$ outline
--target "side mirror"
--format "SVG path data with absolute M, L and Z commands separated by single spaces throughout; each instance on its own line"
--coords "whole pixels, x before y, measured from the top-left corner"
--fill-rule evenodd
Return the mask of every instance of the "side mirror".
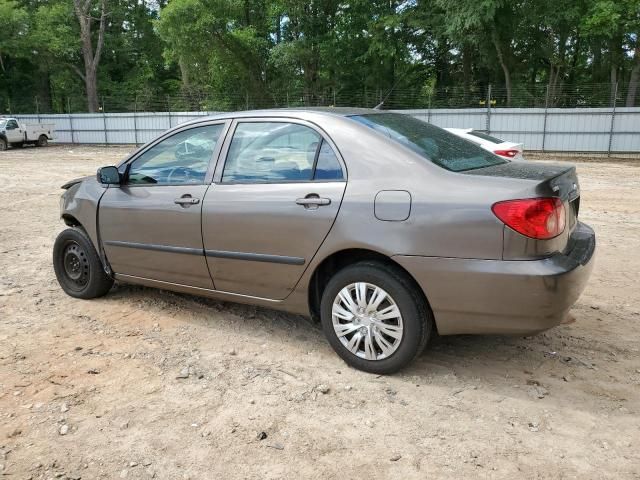
M 97 174 L 97 179 L 99 183 L 110 185 L 120 185 L 120 175 L 117 167 L 113 166 L 106 166 L 98 169 Z

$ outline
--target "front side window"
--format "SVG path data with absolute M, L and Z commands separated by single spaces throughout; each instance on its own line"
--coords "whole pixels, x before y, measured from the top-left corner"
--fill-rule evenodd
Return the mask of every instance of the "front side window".
M 509 162 L 483 149 L 479 146 L 463 139 L 447 131 L 407 115 L 392 113 L 382 113 L 353 116 L 349 117 L 371 128 L 399 143 L 409 148 L 427 160 L 445 169 L 456 172 L 471 170 Z
M 164 185 L 203 184 L 209 164 L 223 128 L 224 124 L 217 124 L 193 128 L 179 132 L 155 145 L 138 157 L 130 166 L 128 176 L 128 184 L 137 185 Z
M 16 120 L 9 120 L 6 125 L 6 128 L 9 129 L 14 129 L 18 128 L 18 125 Z
M 222 177 L 222 182 L 259 183 L 298 182 L 313 180 L 317 164 L 323 156 L 323 164 L 328 162 L 327 169 L 336 169 L 329 157 L 333 156 L 337 160 L 330 146 L 324 142 L 321 136 L 311 128 L 297 124 L 282 122 L 241 122 L 236 129 L 229 150 Z M 341 170 L 339 178 L 342 178 L 342 172 L 338 163 L 337 168 Z M 333 171 L 331 180 L 338 175 Z

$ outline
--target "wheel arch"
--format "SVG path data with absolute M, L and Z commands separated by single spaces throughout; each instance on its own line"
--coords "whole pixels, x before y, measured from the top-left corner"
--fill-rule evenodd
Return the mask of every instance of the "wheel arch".
M 347 266 L 364 261 L 374 261 L 391 267 L 403 273 L 412 283 L 424 300 L 428 309 L 432 312 L 426 293 L 424 291 L 412 275 L 403 267 L 387 255 L 369 249 L 361 248 L 351 248 L 337 251 L 323 259 L 316 267 L 310 279 L 307 291 L 308 295 L 308 304 L 311 317 L 314 321 L 319 321 L 320 317 L 320 303 L 324 289 L 329 279 L 333 275 Z
M 84 227 L 78 219 L 74 216 L 68 213 L 62 213 L 61 217 L 65 224 L 70 227 L 77 227 L 81 228 L 85 231 Z
M 67 226 L 78 230 L 82 232 L 88 239 L 92 243 L 98 254 L 99 259 L 101 262 L 104 270 L 107 275 L 111 277 L 112 275 L 112 271 L 110 265 L 103 248 L 101 243 L 95 243 L 91 238 L 88 231 L 80 221 L 74 216 L 68 213 L 63 213 L 61 216 L 62 219 Z

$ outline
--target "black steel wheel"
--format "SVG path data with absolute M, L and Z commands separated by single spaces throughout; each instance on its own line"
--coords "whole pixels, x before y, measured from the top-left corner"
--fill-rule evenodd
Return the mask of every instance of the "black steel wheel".
M 68 295 L 78 298 L 88 299 L 105 295 L 111 288 L 113 281 L 105 272 L 97 253 L 92 243 L 82 230 L 75 228 L 69 228 L 60 233 L 54 244 L 53 261 L 55 273 L 59 283 L 63 289 Z
M 89 263 L 87 255 L 80 245 L 79 245 L 74 241 L 70 241 L 66 244 L 63 256 L 64 271 L 68 285 L 72 288 L 79 290 L 81 290 L 85 288 L 89 280 Z
M 48 144 L 48 140 L 46 136 L 44 135 L 40 135 L 39 139 L 38 137 L 37 146 L 40 147 L 46 147 Z

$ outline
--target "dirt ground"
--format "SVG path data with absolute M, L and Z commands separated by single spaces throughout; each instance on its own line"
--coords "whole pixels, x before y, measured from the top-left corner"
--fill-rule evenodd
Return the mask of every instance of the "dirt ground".
M 67 297 L 56 283 L 51 263 L 52 243 L 63 225 L 58 218 L 60 184 L 122 158 L 132 147 L 55 147 L 6 151 L 0 154 L 0 473 L 1 479 L 154 478 L 167 479 L 260 478 L 376 479 L 387 478 L 640 478 L 640 160 L 579 161 L 578 168 L 582 186 L 581 219 L 594 227 L 598 236 L 597 264 L 589 285 L 572 312 L 576 320 L 534 337 L 461 336 L 436 338 L 416 364 L 400 374 L 384 378 L 350 369 L 333 353 L 318 327 L 297 316 L 138 287 L 118 286 L 106 297 L 89 302 Z

